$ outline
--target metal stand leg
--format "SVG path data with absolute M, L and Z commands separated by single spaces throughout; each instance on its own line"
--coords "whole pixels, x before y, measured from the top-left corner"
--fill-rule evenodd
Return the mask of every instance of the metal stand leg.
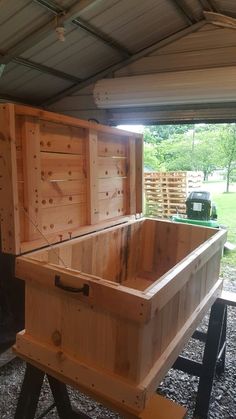
M 77 412 L 73 410 L 70 401 L 67 389 L 65 384 L 59 381 L 53 377 L 48 375 L 47 376 L 50 386 L 55 402 L 58 414 L 60 418 L 61 419 L 89 419 L 89 417 L 81 412 Z
M 206 342 L 203 359 L 201 375 L 200 376 L 198 391 L 196 402 L 194 417 L 196 418 L 207 419 L 210 401 L 211 392 L 213 383 L 218 355 L 219 355 L 220 345 L 223 341 L 224 336 L 224 327 L 226 327 L 226 320 L 224 324 L 225 317 L 226 305 L 216 302 L 212 307 L 210 316 Z
M 45 373 L 29 364 L 27 364 L 24 380 L 19 398 L 14 419 L 34 419 L 36 414 L 37 406 L 45 374 Z M 47 377 L 55 401 L 39 418 L 43 418 L 55 405 L 60 419 L 91 419 L 89 416 L 81 412 L 73 410 L 70 401 L 66 385 L 48 374 Z
M 45 373 L 41 371 L 29 364 L 27 364 L 26 369 L 24 380 L 22 386 L 21 392 L 19 397 L 16 411 L 15 415 L 15 419 L 34 419 L 40 394 L 41 389 L 43 382 L 44 377 Z
M 223 324 L 222 329 L 221 339 L 220 346 L 217 363 L 216 367 L 216 371 L 217 375 L 220 375 L 224 373 L 225 369 L 225 365 L 226 349 L 226 340 L 227 322 L 227 305 L 225 305 L 225 311 Z

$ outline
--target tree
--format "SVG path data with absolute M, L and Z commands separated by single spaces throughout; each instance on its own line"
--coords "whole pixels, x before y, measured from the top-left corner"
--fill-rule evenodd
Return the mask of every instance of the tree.
M 221 156 L 222 166 L 227 169 L 226 170 L 226 192 L 229 192 L 229 188 L 230 180 L 231 175 L 236 166 L 236 124 L 234 123 L 230 123 L 232 124 L 227 124 L 223 125 L 221 131 L 220 136 Z
M 152 143 L 156 144 L 161 142 L 161 141 L 169 139 L 178 134 L 183 134 L 189 131 L 193 126 L 193 125 L 186 124 L 182 124 L 180 125 L 162 125 L 145 127 L 144 134 L 144 141 L 148 143 Z
M 208 176 L 217 168 L 221 166 L 221 155 L 220 151 L 219 138 L 220 134 L 219 127 L 212 126 L 212 131 L 208 129 L 204 130 L 197 131 L 195 137 L 195 143 L 194 150 L 192 150 L 192 170 L 196 170 L 203 171 L 204 175 L 204 180 L 208 180 Z
M 188 170 L 198 170 L 203 171 L 205 180 L 207 180 L 209 174 L 214 170 L 218 168 L 222 168 L 226 169 L 226 192 L 228 192 L 230 182 L 234 175 L 236 167 L 236 124 L 210 124 L 188 125 L 178 125 L 172 126 L 168 125 L 151 127 L 146 128 L 144 133 L 145 145 L 145 164 L 153 170 L 165 170 L 169 171 Z
M 159 159 L 158 156 L 157 146 L 155 144 L 149 143 L 145 143 L 144 146 L 144 162 L 145 168 L 146 168 L 153 171 L 159 171 L 163 168 Z
M 158 147 L 159 157 L 160 161 L 167 171 L 177 171 L 181 170 L 185 171 L 192 170 L 192 159 L 191 146 L 191 142 L 187 136 L 177 135 L 171 139 L 162 141 Z

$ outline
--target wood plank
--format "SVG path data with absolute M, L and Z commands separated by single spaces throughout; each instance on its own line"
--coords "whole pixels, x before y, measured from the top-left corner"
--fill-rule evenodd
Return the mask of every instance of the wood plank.
M 129 180 L 128 188 L 127 192 L 128 204 L 128 210 L 130 214 L 136 214 L 136 156 L 135 139 L 131 137 L 129 139 L 129 156 L 127 164 L 127 168 Z
M 157 394 L 153 396 L 148 404 L 147 408 L 141 412 L 134 412 L 133 409 L 130 409 L 122 403 L 119 403 L 113 399 L 109 398 L 107 394 L 106 395 L 98 393 L 97 389 L 93 388 L 86 388 L 80 384 L 72 382 L 74 381 L 68 377 L 63 376 L 61 372 L 53 370 L 50 365 L 43 365 L 37 361 L 33 360 L 26 355 L 20 352 L 20 357 L 27 362 L 28 362 L 35 366 L 35 367 L 44 371 L 48 374 L 54 377 L 60 381 L 65 383 L 85 393 L 98 402 L 119 413 L 126 419 L 169 419 L 174 417 L 176 419 L 181 419 L 185 417 L 185 413 L 186 409 L 169 400 L 165 399 L 165 401 L 159 399 L 163 396 L 157 395 Z M 153 402 L 153 397 L 157 397 L 159 406 L 161 405 L 161 409 L 157 408 L 154 409 Z M 19 356 L 18 347 L 15 345 L 14 349 Z M 167 415 L 163 417 L 163 412 L 167 412 Z M 173 409 L 169 405 L 169 403 L 174 405 Z M 141 416 L 147 414 L 149 416 Z M 171 417 L 169 414 L 171 410 Z M 156 415 L 161 415 L 160 417 Z
M 116 135 L 99 132 L 98 135 L 98 156 L 102 157 L 122 157 L 127 156 L 127 142 L 129 137 L 125 138 L 124 138 L 118 134 Z
M 72 180 L 66 179 L 68 180 L 56 181 L 42 181 L 41 185 L 41 189 L 42 199 L 59 198 L 70 197 L 68 198 L 72 197 L 72 203 L 73 201 L 73 196 L 82 195 L 87 195 L 86 192 L 86 185 L 84 181 L 84 179 L 76 180 Z
M 96 224 L 99 219 L 99 213 L 98 190 L 98 154 L 97 131 L 90 129 L 88 133 L 87 146 L 87 166 L 88 180 L 87 189 L 89 204 L 88 208 L 89 208 L 88 220 L 89 224 Z
M 87 205 L 84 203 L 78 203 L 80 204 L 72 203 L 74 204 L 60 206 L 56 207 L 46 207 L 41 209 L 42 215 L 42 230 L 43 234 L 48 233 L 58 233 L 61 231 L 71 232 L 75 229 L 87 225 Z M 60 233 L 57 240 L 60 241 Z M 45 246 L 47 243 L 45 241 Z
M 39 129 L 39 124 L 37 120 L 30 118 L 25 118 L 22 125 L 22 151 L 23 163 L 24 185 L 24 198 L 25 220 L 25 230 L 24 232 L 25 240 L 33 240 L 38 238 L 42 229 L 41 197 L 41 188 L 40 190 L 41 177 L 40 142 Z
M 65 125 L 48 121 L 41 121 L 40 126 L 40 147 L 41 151 L 75 154 L 84 155 L 85 151 L 86 129 L 79 127 L 74 127 L 69 125 Z
M 61 153 L 56 153 L 40 152 L 41 164 L 41 174 L 42 180 L 47 181 L 73 180 L 84 179 L 84 182 L 87 175 L 86 170 L 86 164 L 85 157 L 80 155 L 76 155 Z
M 31 338 L 27 333 L 22 333 L 17 335 L 17 341 L 15 346 L 15 350 L 18 356 L 23 357 L 27 357 L 32 364 L 35 361 L 42 364 L 42 369 L 44 370 L 49 368 L 52 372 L 52 375 L 60 373 L 61 382 L 68 382 L 69 379 L 72 385 L 85 390 L 86 393 L 89 390 L 102 396 L 103 398 L 105 394 L 108 398 L 116 400 L 118 399 L 121 405 L 125 405 L 133 411 L 143 410 L 144 406 L 145 392 L 143 389 L 133 386 L 127 381 L 123 379 L 119 379 L 115 374 L 107 373 L 94 367 L 86 365 L 85 363 L 79 363 L 77 359 L 61 351 L 61 356 L 58 356 L 58 349 L 50 346 Z
M 143 412 L 139 414 L 138 418 L 143 419 L 183 419 L 186 417 L 187 409 L 174 402 L 163 397 L 158 394 L 154 394 L 147 405 Z
M 157 221 L 146 219 L 143 225 L 142 238 L 141 260 L 141 270 L 149 272 L 153 272 L 153 264 L 155 248 L 154 247 L 155 232 L 156 232 L 155 226 Z M 159 225 L 158 223 L 157 226 Z
M 1 247 L 3 252 L 10 253 L 19 254 L 20 250 L 20 226 L 19 207 L 17 185 L 17 167 L 16 150 L 15 127 L 15 109 L 13 104 L 0 104 L 0 155 L 2 172 L 0 174 L 1 179 L 0 196 L 1 238 Z
M 100 200 L 98 201 L 98 205 L 99 213 L 98 220 L 103 221 L 101 220 L 109 219 L 122 216 L 126 214 L 127 209 L 126 211 L 127 204 L 126 197 L 125 195 L 123 196 L 113 197 L 105 199 Z
M 101 231 L 106 228 L 115 226 L 120 225 L 129 221 L 133 221 L 133 216 L 119 216 L 121 217 L 106 220 L 98 223 L 97 225 L 92 225 L 80 226 L 68 232 L 68 230 L 63 230 L 59 232 L 55 235 L 55 233 L 50 233 L 46 235 L 48 244 L 55 244 L 61 241 L 65 241 L 69 239 L 73 239 L 78 238 L 86 234 L 91 234 L 95 231 L 97 232 Z M 32 241 L 28 242 L 21 242 L 20 249 L 22 253 L 26 253 L 45 246 L 45 237 Z
M 146 377 L 141 383 L 142 387 L 147 388 L 147 395 L 151 396 L 169 369 L 174 363 L 184 346 L 191 336 L 203 317 L 216 299 L 220 295 L 222 286 L 222 280 L 218 280 L 215 285 L 210 291 L 204 298 L 196 309 L 191 315 L 182 327 L 178 332 L 175 337 L 170 344 L 156 362 L 150 372 Z
M 146 291 L 146 295 L 153 296 L 152 302 L 153 306 L 153 310 L 157 309 L 161 309 L 188 281 L 191 274 L 202 268 L 209 259 L 216 254 L 219 250 L 223 248 L 224 242 L 226 238 L 226 232 L 222 230 L 219 231 L 211 238 L 190 254 L 167 273 L 162 279 L 152 286 Z M 176 280 L 173 283 L 173 278 Z M 218 265 L 220 262 L 218 260 Z
M 19 150 L 16 151 L 17 165 L 17 181 L 23 182 L 24 180 L 23 167 L 23 163 L 22 148 L 19 152 Z
M 58 197 L 56 197 L 52 198 L 51 196 L 47 199 L 43 198 L 41 202 L 41 206 L 44 208 L 58 207 L 70 205 L 79 204 L 87 204 L 87 194 L 85 193 L 80 193 L 82 194 L 74 195 L 69 195 Z M 54 183 L 53 181 L 52 184 Z
M 103 309 L 108 310 L 120 317 L 124 317 L 131 320 L 134 320 L 139 323 L 145 323 L 150 317 L 150 305 L 149 298 L 137 291 L 116 283 L 102 279 L 98 280 L 92 279 L 87 275 L 76 270 L 69 270 L 58 266 L 44 265 L 37 261 L 31 260 L 25 257 L 18 257 L 16 264 L 16 273 L 17 277 L 26 281 L 34 281 L 49 290 L 63 294 L 65 292 L 55 289 L 54 283 L 55 275 L 59 275 L 63 283 L 68 285 L 81 287 L 85 283 L 89 284 L 90 288 L 90 293 L 88 297 L 81 294 L 70 294 L 71 298 L 75 298 L 84 303 L 103 308 Z
M 110 157 L 98 157 L 97 176 L 100 178 L 124 177 L 128 176 L 127 175 L 126 159 L 122 157 L 116 157 L 118 158 Z
M 20 105 L 15 105 L 16 114 L 21 116 L 25 115 L 39 117 L 40 119 L 45 121 L 58 123 L 66 125 L 70 125 L 75 127 L 79 127 L 91 129 L 98 131 L 104 132 L 104 133 L 117 135 L 117 129 L 115 128 L 109 127 L 88 121 L 75 118 L 65 115 L 55 113 L 36 108 Z M 124 130 L 119 130 L 119 136 L 123 137 L 127 137 L 133 134 L 129 132 Z M 142 134 L 135 134 L 135 136 L 142 138 Z
M 127 186 L 127 179 L 126 177 L 122 177 L 120 178 L 117 177 L 112 179 L 108 178 L 98 179 L 98 184 L 99 200 L 106 199 L 110 198 L 111 199 L 120 197 L 124 195 L 125 195 Z

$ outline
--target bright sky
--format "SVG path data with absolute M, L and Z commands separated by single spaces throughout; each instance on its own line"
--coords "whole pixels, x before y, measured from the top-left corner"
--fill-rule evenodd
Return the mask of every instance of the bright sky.
M 144 129 L 144 126 L 142 125 L 118 125 L 117 128 L 119 129 L 126 130 L 132 132 L 139 133 L 143 133 Z

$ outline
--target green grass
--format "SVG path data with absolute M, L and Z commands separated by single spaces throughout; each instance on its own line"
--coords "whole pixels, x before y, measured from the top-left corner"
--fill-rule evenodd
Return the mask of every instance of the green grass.
M 217 206 L 218 220 L 221 225 L 227 226 L 228 230 L 227 240 L 236 245 L 236 192 L 224 193 L 219 193 L 213 192 L 213 199 Z M 229 252 L 225 255 L 223 259 L 223 264 L 225 264 L 236 267 L 236 250 Z

